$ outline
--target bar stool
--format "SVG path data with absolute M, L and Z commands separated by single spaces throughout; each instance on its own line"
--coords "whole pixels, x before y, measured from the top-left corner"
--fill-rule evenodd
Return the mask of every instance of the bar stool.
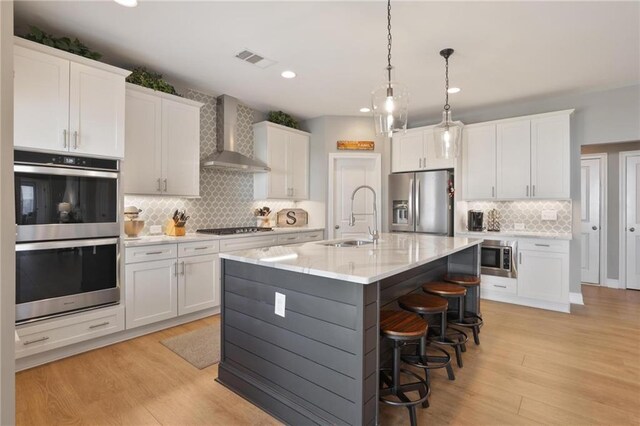
M 467 290 L 467 296 L 470 292 L 474 292 L 476 303 L 475 312 L 466 311 L 466 294 L 462 301 L 462 305 L 465 309 L 461 320 L 458 312 L 458 319 L 450 321 L 455 325 L 472 329 L 475 344 L 478 345 L 480 344 L 479 336 L 480 328 L 483 324 L 483 320 L 480 314 L 480 284 L 481 280 L 479 276 L 468 275 L 464 274 L 445 274 L 443 278 L 444 281 L 465 287 Z
M 403 361 L 410 364 L 424 369 L 428 385 L 430 385 L 430 369 L 436 369 L 445 368 L 447 372 L 449 380 L 455 380 L 455 376 L 451 364 L 451 355 L 444 349 L 430 344 L 425 336 L 416 347 L 416 355 L 403 355 Z M 448 307 L 448 301 L 441 297 L 423 294 L 414 294 L 401 296 L 398 300 L 399 306 L 403 309 L 419 315 L 428 323 L 430 317 L 441 315 L 446 315 Z M 427 354 L 427 347 L 441 354 L 437 356 Z
M 468 341 L 468 335 L 463 331 L 452 327 L 448 327 L 447 312 L 441 313 L 441 320 L 440 333 L 436 336 L 430 338 L 430 341 L 436 344 L 452 346 L 455 351 L 458 368 L 463 368 L 462 353 L 466 351 L 466 344 Z M 464 287 L 449 283 L 441 282 L 431 282 L 422 285 L 423 292 L 433 295 L 442 297 L 446 299 L 457 299 L 460 304 L 462 299 L 466 294 L 466 290 Z M 448 330 L 453 330 L 453 333 Z
M 380 402 L 393 406 L 407 407 L 409 411 L 411 426 L 417 426 L 416 406 L 421 404 L 424 408 L 428 407 L 429 388 L 425 380 L 411 371 L 401 368 L 401 350 L 406 343 L 420 340 L 427 334 L 428 324 L 417 315 L 407 312 L 400 311 L 382 310 L 380 314 L 380 333 L 382 337 L 390 341 L 393 345 L 393 368 L 380 368 L 380 385 L 379 398 Z M 417 380 L 414 382 L 401 384 L 400 377 L 402 373 Z M 420 394 L 418 399 L 411 399 L 406 393 L 416 391 Z

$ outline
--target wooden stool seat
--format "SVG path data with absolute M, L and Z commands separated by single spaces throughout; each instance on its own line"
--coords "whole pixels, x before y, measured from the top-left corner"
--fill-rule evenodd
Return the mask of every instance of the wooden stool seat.
M 430 282 L 423 285 L 422 288 L 424 292 L 440 296 L 447 297 L 455 297 L 467 295 L 466 294 L 467 291 L 465 287 L 455 284 L 444 282 Z
M 442 297 L 423 294 L 410 294 L 400 297 L 398 300 L 400 307 L 408 311 L 420 314 L 433 314 L 446 312 L 448 308 L 448 301 Z
M 380 313 L 380 331 L 382 335 L 391 339 L 419 339 L 427 333 L 428 327 L 427 323 L 417 315 L 408 312 L 387 310 L 382 310 Z
M 459 274 L 445 274 L 443 277 L 443 281 L 459 285 L 466 287 L 472 287 L 479 286 L 481 281 L 480 277 L 471 275 Z

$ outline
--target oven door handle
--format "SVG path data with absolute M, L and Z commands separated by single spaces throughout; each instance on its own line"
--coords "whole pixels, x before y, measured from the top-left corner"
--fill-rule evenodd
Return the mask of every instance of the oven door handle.
M 110 245 L 118 243 L 118 238 L 101 238 L 99 239 L 77 240 L 54 241 L 30 243 L 18 243 L 15 247 L 16 252 L 40 250 L 57 249 L 81 247 Z
M 102 178 L 117 179 L 119 173 L 102 171 L 78 169 L 54 167 L 25 165 L 17 164 L 14 167 L 14 172 L 18 173 L 37 174 L 64 176 L 90 177 Z

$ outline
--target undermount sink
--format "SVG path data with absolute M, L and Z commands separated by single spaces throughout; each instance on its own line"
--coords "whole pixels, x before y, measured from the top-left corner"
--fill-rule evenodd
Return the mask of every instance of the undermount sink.
M 342 241 L 335 241 L 333 242 L 323 243 L 321 244 L 325 246 L 340 247 L 360 247 L 360 246 L 372 244 L 372 241 L 364 240 L 346 240 Z

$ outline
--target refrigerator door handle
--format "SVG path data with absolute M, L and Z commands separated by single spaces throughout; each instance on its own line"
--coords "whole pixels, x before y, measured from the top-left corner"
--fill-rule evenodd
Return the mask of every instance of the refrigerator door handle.
M 415 224 L 415 230 L 417 231 L 420 226 L 420 178 L 416 176 L 416 181 L 415 200 L 416 198 L 415 207 L 415 217 L 416 215 Z
M 408 209 L 408 216 L 407 220 L 409 228 L 415 228 L 414 220 L 413 216 L 414 208 L 413 195 L 414 197 L 414 180 L 412 177 L 409 181 L 409 186 Z M 413 231 L 415 229 L 409 229 L 409 231 Z

